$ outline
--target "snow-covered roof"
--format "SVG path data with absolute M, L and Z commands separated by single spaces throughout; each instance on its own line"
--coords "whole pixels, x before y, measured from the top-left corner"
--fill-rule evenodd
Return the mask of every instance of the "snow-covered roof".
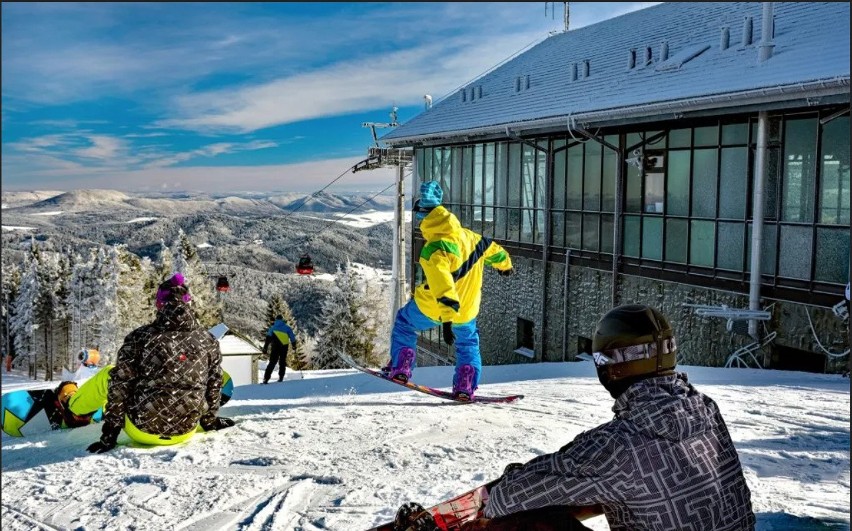
M 219 340 L 220 349 L 223 356 L 234 355 L 261 354 L 261 351 L 254 345 L 232 334 L 227 334 Z
M 596 124 L 690 111 L 808 98 L 833 97 L 848 102 L 850 71 L 850 7 L 848 2 L 778 2 L 774 3 L 775 34 L 772 57 L 759 62 L 762 19 L 762 2 L 669 2 L 640 10 L 575 30 L 553 35 L 459 90 L 381 138 L 393 146 L 431 138 L 498 133 L 513 125 L 518 128 L 557 127 L 564 129 L 570 116 L 580 123 Z M 752 21 L 752 45 L 743 45 L 747 17 Z M 721 49 L 723 26 L 729 29 L 729 47 Z M 668 47 L 668 60 L 661 61 L 661 48 Z M 635 50 L 635 68 L 629 68 L 631 50 Z M 648 47 L 652 59 L 647 65 L 645 59 Z M 588 60 L 588 78 L 583 75 Z

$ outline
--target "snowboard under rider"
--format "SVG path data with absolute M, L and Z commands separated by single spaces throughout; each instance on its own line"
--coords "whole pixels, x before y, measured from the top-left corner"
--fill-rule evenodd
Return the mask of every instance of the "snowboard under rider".
M 419 226 L 425 240 L 419 259 L 419 263 L 425 275 L 425 282 L 417 286 L 413 298 L 396 313 L 391 338 L 391 360 L 384 370 L 389 377 L 402 381 L 408 381 L 415 365 L 417 333 L 441 325 L 445 344 L 456 346 L 456 364 L 453 382 L 453 394 L 464 399 L 473 399 L 481 375 L 481 359 L 476 318 L 479 313 L 484 266 L 489 265 L 506 277 L 513 273 L 512 262 L 507 252 L 492 240 L 461 226 L 456 216 L 442 206 L 443 191 L 437 180 L 421 183 L 420 198 L 413 204 L 413 219 Z
M 696 390 L 682 373 L 676 372 L 676 343 L 670 323 L 658 310 L 644 305 L 624 305 L 609 311 L 597 324 L 592 345 L 598 378 L 615 400 L 613 420 L 579 435 L 556 453 L 539 456 L 524 464 L 510 464 L 497 484 L 491 488 L 483 519 L 469 529 L 515 529 L 500 522 L 532 522 L 543 513 L 558 514 L 561 506 L 561 529 L 588 529 L 571 516 L 581 507 L 604 514 L 612 531 L 640 530 L 723 531 L 754 530 L 755 521 L 750 494 L 736 450 L 716 402 Z
M 118 352 L 116 364 L 102 369 L 65 400 L 70 413 L 85 416 L 104 408 L 102 435 L 100 440 L 87 447 L 88 452 L 102 453 L 115 448 L 121 429 L 133 440 L 144 445 L 172 445 L 188 440 L 199 426 L 206 431 L 223 429 L 234 425 L 234 420 L 216 416 L 220 405 L 222 380 L 221 353 L 218 343 L 197 321 L 190 307 L 191 295 L 182 275 L 178 272 L 159 286 L 156 296 L 157 315 L 154 321 L 131 332 Z
M 270 357 L 264 375 L 263 384 L 267 384 L 272 376 L 275 365 L 279 362 L 278 382 L 283 381 L 286 371 L 286 363 L 288 351 L 291 344 L 295 347 L 296 342 L 296 338 L 292 329 L 284 320 L 282 315 L 277 315 L 274 322 L 267 331 L 265 342 L 263 348 L 263 355 L 269 354 Z

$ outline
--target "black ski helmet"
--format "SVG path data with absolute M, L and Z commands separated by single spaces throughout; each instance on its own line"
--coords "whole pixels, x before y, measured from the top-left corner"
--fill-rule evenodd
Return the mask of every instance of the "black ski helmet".
M 655 308 L 640 304 L 618 306 L 604 315 L 597 324 L 592 343 L 593 354 L 599 379 L 615 398 L 635 382 L 649 377 L 673 374 L 676 363 L 676 344 L 671 326 L 667 318 Z

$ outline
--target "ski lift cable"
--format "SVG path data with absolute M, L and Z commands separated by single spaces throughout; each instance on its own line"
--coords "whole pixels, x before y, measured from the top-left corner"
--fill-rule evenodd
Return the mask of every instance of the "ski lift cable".
M 351 166 L 330 182 L 322 188 L 305 197 L 300 205 L 294 209 L 287 213 L 281 221 L 285 220 L 304 206 L 310 198 L 314 197 L 328 188 L 333 184 L 339 180 L 356 167 L 357 163 Z
M 344 218 L 356 210 L 358 210 L 374 198 L 388 190 L 398 183 L 395 182 L 368 198 L 360 204 L 354 207 L 339 217 L 329 222 L 318 231 L 305 236 L 304 241 L 305 243 L 312 238 L 319 235 L 328 229 L 335 223 Z M 410 171 L 403 179 L 411 175 Z

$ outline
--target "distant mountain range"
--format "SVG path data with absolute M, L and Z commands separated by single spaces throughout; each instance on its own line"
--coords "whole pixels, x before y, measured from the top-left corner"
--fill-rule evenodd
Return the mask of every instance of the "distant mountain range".
M 134 215 L 171 216 L 219 212 L 234 215 L 280 215 L 295 211 L 322 213 L 337 213 L 353 211 L 393 211 L 396 198 L 389 195 L 380 195 L 373 197 L 374 193 L 354 194 L 333 194 L 322 192 L 309 195 L 285 192 L 264 194 L 252 193 L 225 196 L 201 193 L 135 193 L 110 190 L 75 190 L 70 192 L 47 191 L 2 191 L 2 203 L 5 213 L 34 214 L 56 212 L 103 212 L 132 211 Z

